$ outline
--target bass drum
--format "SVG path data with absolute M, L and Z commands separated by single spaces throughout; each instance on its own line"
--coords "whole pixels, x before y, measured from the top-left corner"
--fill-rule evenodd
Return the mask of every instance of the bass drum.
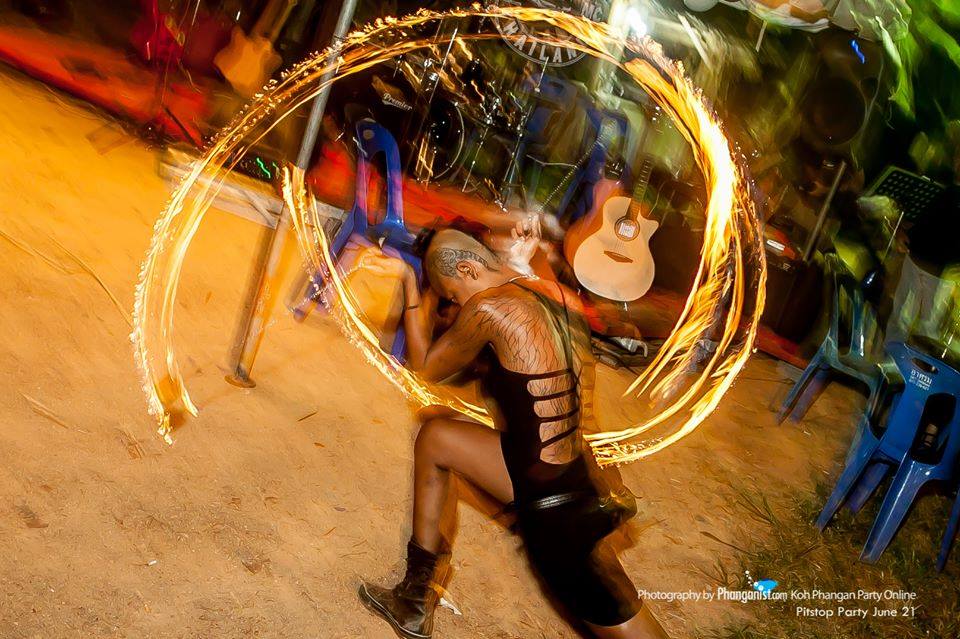
M 414 176 L 420 181 L 439 181 L 447 179 L 454 174 L 463 153 L 466 137 L 465 120 L 458 102 L 445 96 L 435 96 L 421 125 L 418 138 L 412 141 L 414 155 L 411 164 Z
M 386 128 L 396 140 L 401 156 L 401 164 L 408 176 L 423 182 L 443 182 L 457 183 L 456 176 L 462 166 L 469 135 L 476 128 L 471 121 L 472 107 L 464 97 L 443 87 L 438 87 L 428 105 L 429 92 L 411 85 L 399 66 L 396 72 L 383 67 L 349 76 L 335 86 L 331 96 L 331 112 L 342 114 L 342 133 L 352 136 L 356 122 L 366 118 L 372 119 Z
M 401 157 L 401 165 L 410 176 L 425 183 L 443 180 L 453 174 L 463 153 L 466 137 L 465 119 L 459 103 L 438 91 L 429 107 L 401 78 L 387 78 L 374 74 L 370 79 L 355 80 L 349 90 L 337 95 L 344 102 L 333 109 L 343 113 L 343 133 L 351 135 L 358 121 L 369 118 L 384 126 L 396 140 Z

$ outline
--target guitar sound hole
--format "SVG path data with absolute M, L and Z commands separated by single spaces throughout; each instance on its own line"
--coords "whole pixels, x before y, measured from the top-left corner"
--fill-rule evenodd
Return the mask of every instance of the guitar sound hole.
M 632 240 L 637 237 L 639 230 L 637 223 L 628 219 L 622 219 L 618 221 L 616 228 L 616 232 L 619 238 L 626 241 Z

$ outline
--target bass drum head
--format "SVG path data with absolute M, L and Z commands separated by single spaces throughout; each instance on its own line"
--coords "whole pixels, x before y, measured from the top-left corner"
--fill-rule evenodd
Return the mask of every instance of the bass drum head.
M 463 115 L 457 103 L 445 97 L 435 97 L 428 111 L 419 140 L 414 140 L 413 145 L 416 150 L 415 167 L 414 171 L 417 179 L 434 181 L 444 179 L 452 174 L 462 154 L 465 141 L 465 123 Z

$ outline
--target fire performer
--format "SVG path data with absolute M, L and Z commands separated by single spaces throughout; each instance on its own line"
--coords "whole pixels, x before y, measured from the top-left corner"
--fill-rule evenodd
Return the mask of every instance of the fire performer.
M 596 637 L 667 637 L 664 631 L 645 606 L 605 537 L 636 511 L 632 496 L 622 488 L 617 471 L 600 470 L 581 433 L 592 424 L 591 394 L 594 374 L 588 330 L 578 310 L 576 295 L 552 283 L 519 273 L 502 263 L 487 247 L 465 233 L 449 229 L 437 232 L 426 249 L 425 264 L 431 287 L 421 295 L 415 276 L 408 267 L 403 279 L 409 366 L 428 381 L 440 382 L 468 367 L 479 358 L 489 359 L 489 370 L 481 376 L 497 431 L 450 413 L 424 418 L 415 443 L 413 533 L 407 548 L 407 568 L 403 580 L 391 589 L 363 583 L 358 594 L 365 604 L 390 624 L 400 638 L 419 639 L 431 637 L 442 561 L 448 550 L 439 525 L 453 472 L 516 510 L 518 527 L 531 562 L 553 596 Z M 433 341 L 433 309 L 438 295 L 457 303 L 461 308 L 451 327 Z M 384 273 L 393 267 L 382 256 Z M 530 233 L 521 227 L 524 242 Z

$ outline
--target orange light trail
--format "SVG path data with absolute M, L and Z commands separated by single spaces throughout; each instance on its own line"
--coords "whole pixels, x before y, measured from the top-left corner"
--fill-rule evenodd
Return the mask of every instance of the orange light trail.
M 694 356 L 694 346 L 709 335 L 719 344 L 695 381 L 656 416 L 627 428 L 586 435 L 601 465 L 635 461 L 671 445 L 694 430 L 714 410 L 750 356 L 763 306 L 766 269 L 760 238 L 760 222 L 748 182 L 715 115 L 677 63 L 668 59 L 651 39 L 625 41 L 616 28 L 557 11 L 522 7 L 474 8 L 439 13 L 422 11 L 401 19 L 386 18 L 348 36 L 340 46 L 312 56 L 269 84 L 221 134 L 185 176 L 156 224 L 137 287 L 132 338 L 150 413 L 159 420 L 159 433 L 170 443 L 172 412 L 197 413 L 180 372 L 173 335 L 173 308 L 186 251 L 226 175 L 252 146 L 293 111 L 311 101 L 325 86 L 349 75 L 404 54 L 436 45 L 435 38 L 422 33 L 446 20 L 486 17 L 476 30 L 455 36 L 458 48 L 470 41 L 501 38 L 491 20 L 508 19 L 550 24 L 577 39 L 561 42 L 549 35 L 527 34 L 528 39 L 571 47 L 620 67 L 640 84 L 671 117 L 692 148 L 709 193 L 703 246 L 695 282 L 673 331 L 652 363 L 633 383 L 627 393 L 655 392 L 678 385 Z M 283 197 L 291 214 L 300 249 L 312 268 L 323 274 L 328 291 L 334 292 L 331 310 L 349 338 L 381 372 L 419 405 L 442 403 L 490 425 L 484 409 L 467 404 L 439 388 L 430 387 L 379 347 L 376 335 L 365 325 L 356 300 L 333 261 L 315 202 L 305 189 L 303 171 L 288 167 L 283 174 Z M 680 421 L 668 434 L 644 440 L 638 439 L 673 419 Z M 618 58 L 624 49 L 637 56 L 625 63 Z M 321 80 L 331 69 L 337 71 L 327 84 Z

